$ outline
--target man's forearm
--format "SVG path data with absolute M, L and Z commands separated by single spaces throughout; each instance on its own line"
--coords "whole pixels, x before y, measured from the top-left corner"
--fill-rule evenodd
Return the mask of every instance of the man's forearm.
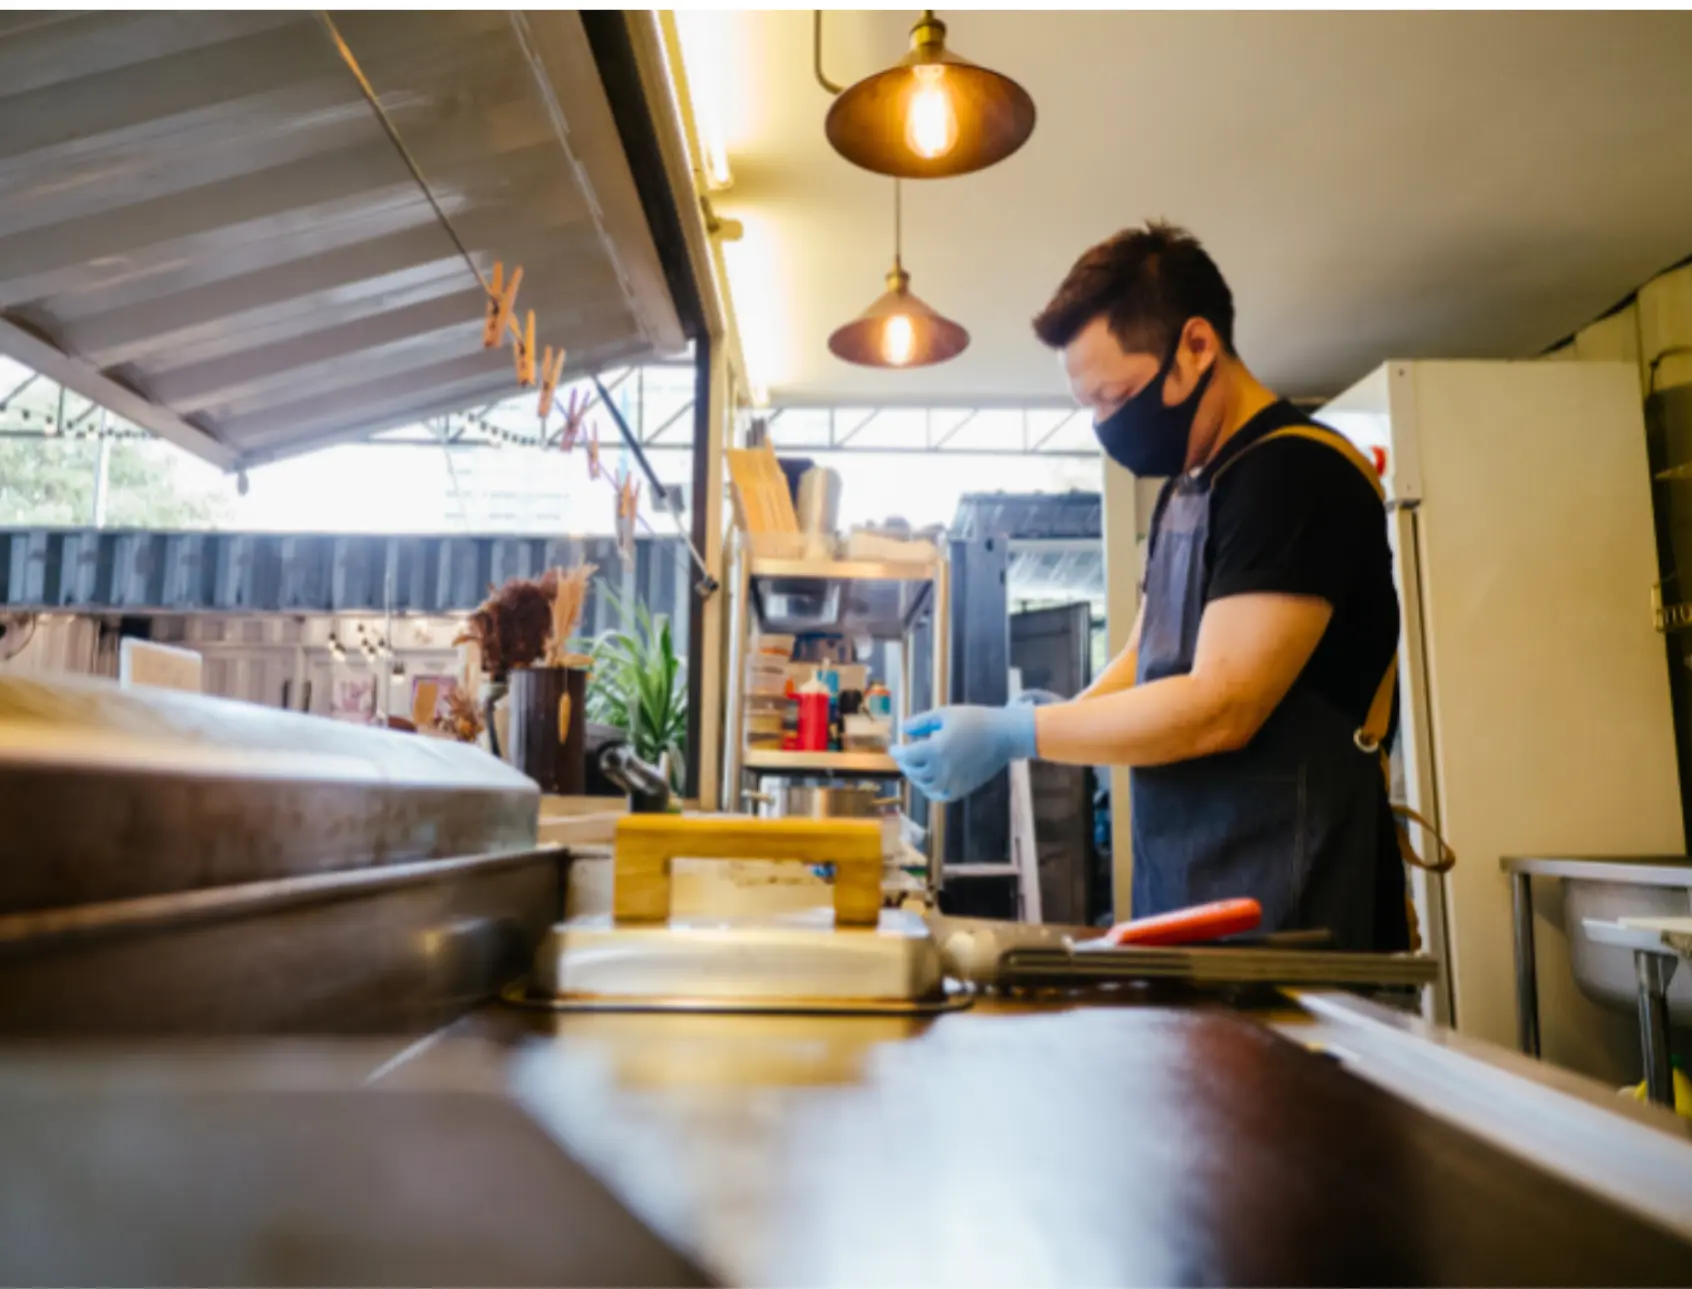
M 1137 668 L 1137 648 L 1130 647 L 1115 657 L 1082 693 L 1077 696 L 1077 700 L 1089 700 L 1128 689 L 1135 684 Z
M 1242 747 L 1256 728 L 1240 704 L 1232 702 L 1214 686 L 1190 674 L 1173 676 L 1114 692 L 1084 695 L 1079 701 L 1042 707 L 1035 714 L 1039 757 L 1063 764 L 1137 766 L 1167 764 Z
M 1219 599 L 1205 606 L 1189 671 L 1131 687 L 1037 710 L 1034 732 L 1040 758 L 1067 764 L 1145 766 L 1171 763 L 1242 748 L 1254 737 L 1302 672 L 1331 620 L 1332 607 L 1321 598 L 1275 593 L 1252 593 Z M 1130 651 L 1137 651 L 1139 630 L 1137 625 Z

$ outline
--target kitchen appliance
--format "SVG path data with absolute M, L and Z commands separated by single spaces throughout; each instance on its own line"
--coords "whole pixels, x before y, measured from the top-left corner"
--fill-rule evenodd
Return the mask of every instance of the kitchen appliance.
M 924 921 L 912 912 L 882 909 L 882 845 L 879 827 L 869 820 L 755 820 L 740 816 L 630 815 L 618 821 L 613 862 L 612 913 L 574 917 L 551 928 L 536 957 L 535 987 L 508 990 L 508 1000 L 567 1010 L 927 1012 L 965 1004 L 966 997 L 946 991 L 939 950 Z M 750 859 L 827 863 L 833 868 L 832 906 L 763 917 L 711 915 L 684 918 L 671 915 L 672 872 L 676 861 L 732 861 Z
M 468 1000 L 490 997 L 528 962 L 559 905 L 561 855 L 537 841 L 540 796 L 534 782 L 472 746 L 205 696 L 84 678 L 0 677 L 0 819 L 6 820 L 0 879 L 0 1027 L 7 1036 L 247 1033 L 266 1031 L 417 1033 L 458 1016 Z
M 1316 414 L 1366 451 L 1384 450 L 1389 530 L 1403 620 L 1399 659 L 1401 725 L 1393 759 L 1394 795 L 1433 821 L 1460 859 L 1442 880 L 1417 870 L 1410 875 L 1424 938 L 1447 972 L 1432 1005 L 1434 1018 L 1494 1042 L 1509 1043 L 1517 1036 L 1512 984 L 1510 887 L 1499 867 L 1503 855 L 1682 854 L 1685 846 L 1665 652 L 1648 610 L 1658 562 L 1637 370 L 1619 362 L 1389 362 Z M 1548 933 L 1540 938 L 1546 1055 L 1578 1051 L 1588 1040 L 1578 1031 L 1605 1018 L 1581 998 Z

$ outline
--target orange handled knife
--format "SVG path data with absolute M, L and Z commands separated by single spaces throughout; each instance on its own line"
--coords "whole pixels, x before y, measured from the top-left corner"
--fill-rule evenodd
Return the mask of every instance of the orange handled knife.
M 1186 908 L 1161 915 L 1117 924 L 1094 944 L 1098 947 L 1145 946 L 1166 946 L 1214 940 L 1254 930 L 1261 923 L 1262 913 L 1259 901 L 1249 898 L 1237 898 Z

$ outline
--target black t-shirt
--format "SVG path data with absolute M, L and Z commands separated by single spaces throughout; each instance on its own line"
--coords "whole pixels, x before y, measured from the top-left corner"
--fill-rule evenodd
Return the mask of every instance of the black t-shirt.
M 1333 607 L 1333 617 L 1294 686 L 1306 686 L 1362 726 L 1381 680 L 1396 655 L 1400 621 L 1384 505 L 1351 457 L 1328 444 L 1291 436 L 1251 446 L 1278 428 L 1318 424 L 1282 400 L 1261 412 L 1231 438 L 1206 469 L 1213 477 L 1204 586 L 1205 603 L 1241 593 L 1283 593 L 1320 597 Z M 1379 873 L 1372 949 L 1381 952 L 1408 950 L 1409 942 L 1395 825 L 1384 790 L 1380 797 L 1375 863 Z M 1399 697 L 1395 694 L 1387 744 L 1396 734 Z M 1151 541 L 1169 490 L 1167 485 L 1159 499 Z
M 1320 597 L 1333 607 L 1333 616 L 1298 681 L 1362 725 L 1381 679 L 1396 653 L 1400 621 L 1383 503 L 1354 461 L 1331 445 L 1291 436 L 1252 446 L 1275 429 L 1314 422 L 1283 401 L 1258 414 L 1234 435 L 1205 470 L 1214 476 L 1206 551 L 1205 602 L 1243 593 L 1282 593 Z

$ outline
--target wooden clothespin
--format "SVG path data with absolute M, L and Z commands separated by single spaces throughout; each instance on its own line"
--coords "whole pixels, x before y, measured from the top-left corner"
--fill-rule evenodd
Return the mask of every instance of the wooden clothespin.
M 499 308 L 503 295 L 503 263 L 496 262 L 489 285 L 485 308 L 485 317 L 483 339 L 483 349 L 493 349 L 499 342 L 500 333 L 499 318 Z
M 597 479 L 602 473 L 600 461 L 600 446 L 596 427 L 592 427 L 589 432 L 586 443 L 588 455 L 588 471 L 590 479 Z
M 619 550 L 625 558 L 633 557 L 635 550 L 635 533 L 638 508 L 639 484 L 630 476 L 625 476 L 619 486 L 615 530 Z
M 515 266 L 508 284 L 504 281 L 503 266 L 501 262 L 496 262 L 490 283 L 483 339 L 483 349 L 491 349 L 502 343 L 507 327 L 512 324 L 516 296 L 523 276 L 522 266 Z
M 564 422 L 560 434 L 560 448 L 565 453 L 570 452 L 578 439 L 582 437 L 585 417 L 588 405 L 585 395 L 579 389 L 571 391 L 564 404 Z
M 526 330 L 520 330 L 514 349 L 514 358 L 517 381 L 523 388 L 532 388 L 536 383 L 535 330 L 535 316 L 533 310 L 529 310 L 526 319 Z
M 540 420 L 545 421 L 552 409 L 556 388 L 561 378 L 566 352 L 562 347 L 555 351 L 549 344 L 545 349 L 540 368 L 540 391 L 538 409 Z

